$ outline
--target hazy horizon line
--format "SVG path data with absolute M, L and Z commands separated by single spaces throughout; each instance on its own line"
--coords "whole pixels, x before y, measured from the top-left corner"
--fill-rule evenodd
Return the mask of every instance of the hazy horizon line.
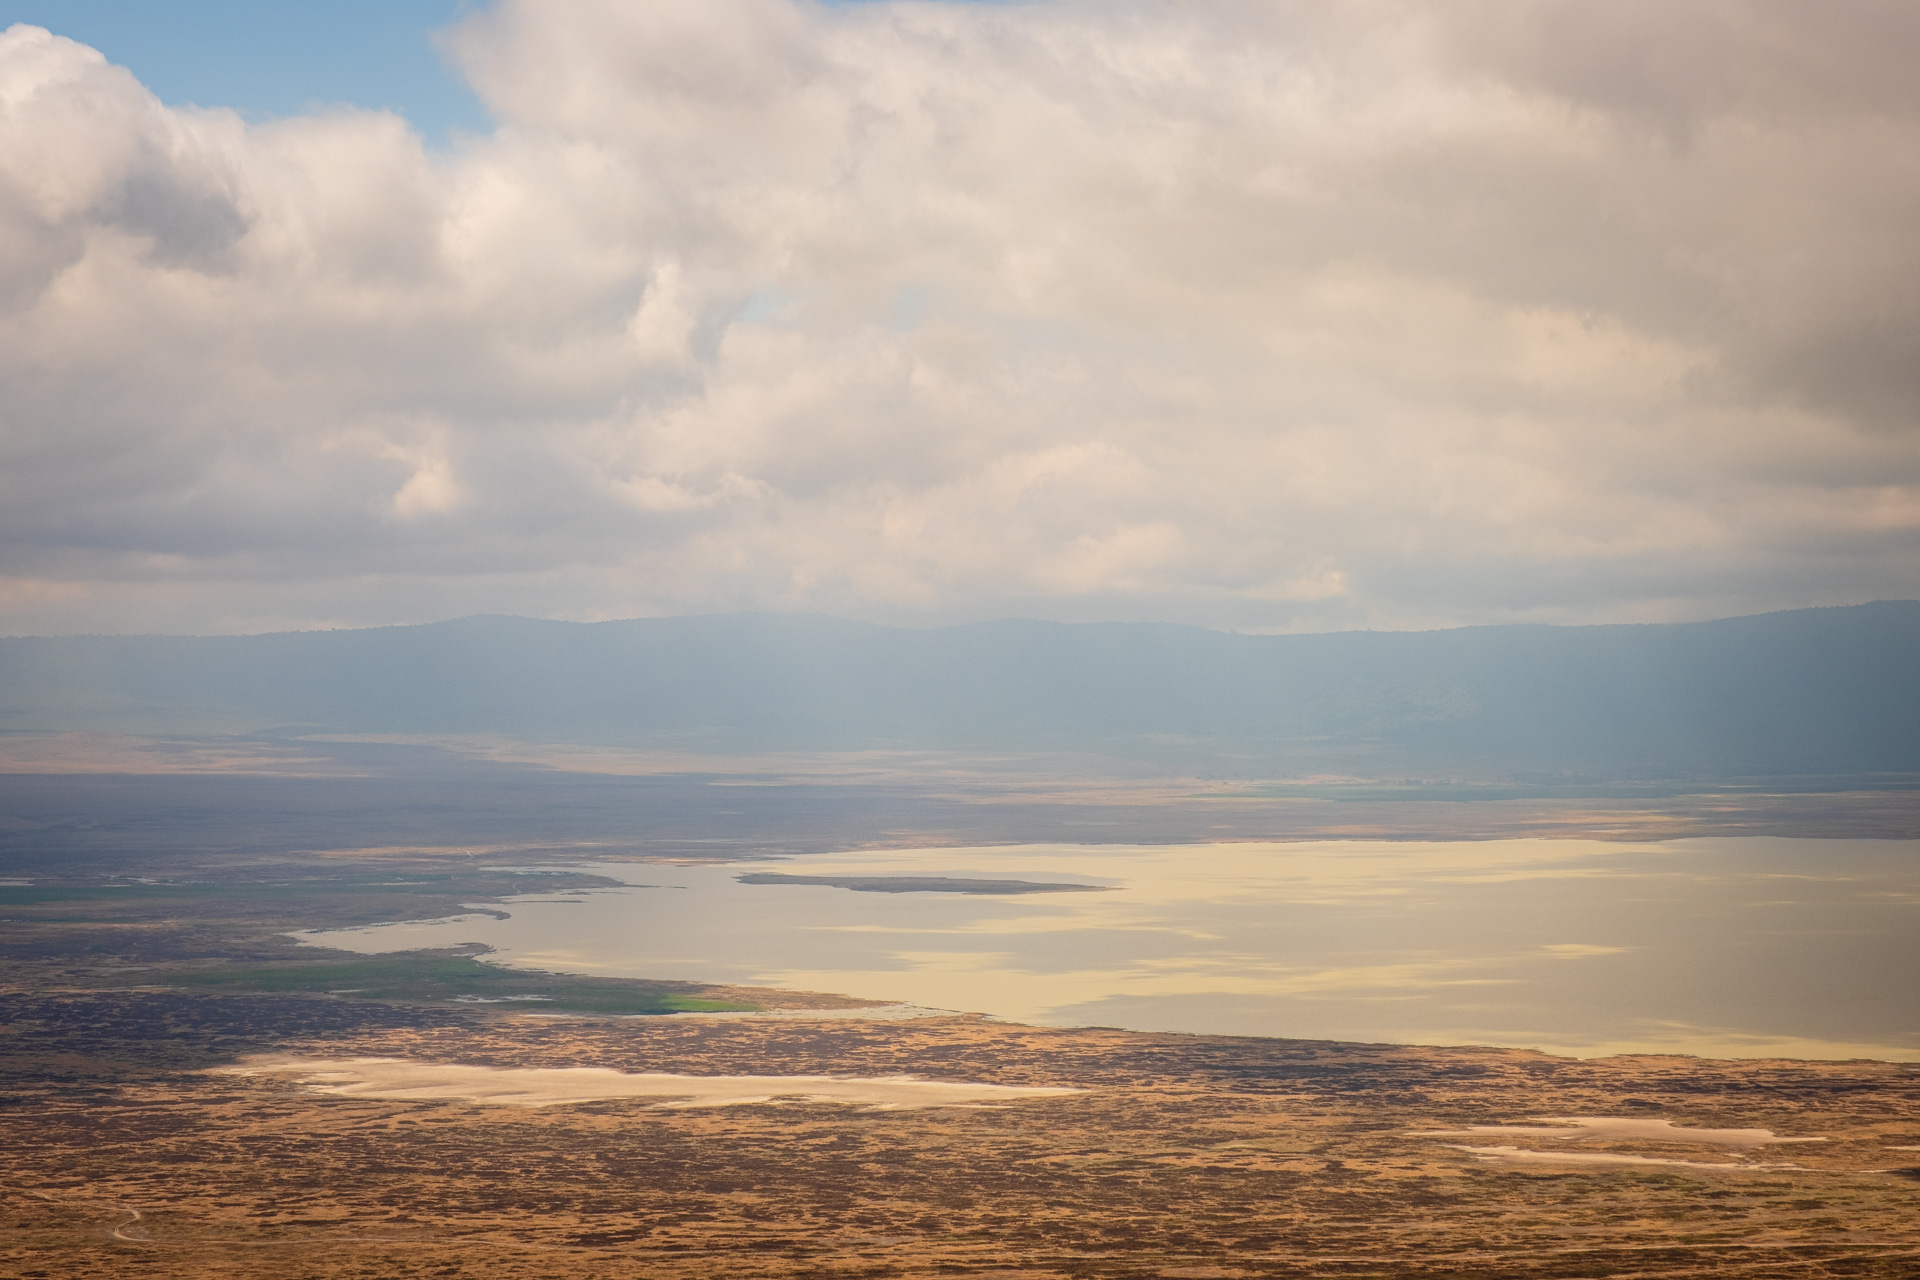
M 1847 604 L 1807 606 L 1675 621 L 1559 623 L 1551 622 L 1495 622 L 1426 627 L 1351 627 L 1315 631 L 1212 627 L 1194 623 L 1120 618 L 1074 621 L 1015 615 L 924 625 L 878 622 L 815 610 L 738 610 L 596 619 L 557 618 L 508 613 L 477 613 L 417 622 L 371 624 L 364 626 L 302 627 L 252 632 L 117 632 L 11 633 L 0 635 L 0 640 L 35 640 L 236 639 L 416 629 L 494 619 L 565 626 L 609 626 L 635 623 L 758 618 L 814 619 L 879 630 L 929 632 L 1012 624 L 1068 628 L 1109 627 L 1148 627 L 1186 630 L 1250 638 L 1376 634 L 1428 634 L 1469 630 L 1526 629 L 1576 630 L 1695 626 L 1746 619 L 1893 605 L 1920 605 L 1920 598 L 1879 598 Z

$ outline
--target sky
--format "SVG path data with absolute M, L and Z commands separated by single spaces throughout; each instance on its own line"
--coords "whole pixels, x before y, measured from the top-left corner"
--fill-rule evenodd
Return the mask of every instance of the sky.
M 85 44 L 132 71 L 145 87 L 168 106 L 230 107 L 255 122 L 341 105 L 397 111 L 434 146 L 446 147 L 454 131 L 485 132 L 493 125 L 486 111 L 436 45 L 433 34 L 474 10 L 466 0 L 171 0 L 0 0 L 0 29 L 19 23 L 34 24 Z
M 1902 0 L 1725 0 L 1685 6 L 1642 0 L 1115 0 L 824 5 L 794 0 L 413 0 L 345 4 L 0 2 L 0 633 L 227 632 L 411 622 L 488 612 L 585 619 L 740 610 L 807 610 L 916 626 L 1004 616 L 1155 620 L 1268 631 L 1672 620 L 1920 595 L 1920 86 L 1920 9 Z

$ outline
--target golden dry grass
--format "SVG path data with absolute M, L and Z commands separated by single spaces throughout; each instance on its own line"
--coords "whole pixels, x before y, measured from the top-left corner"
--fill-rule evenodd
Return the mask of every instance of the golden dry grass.
M 958 1017 L 903 1022 L 533 1018 L 304 999 L 128 992 L 10 997 L 4 1050 L 11 1077 L 0 1133 L 6 1199 L 0 1274 L 46 1280 L 86 1276 L 221 1277 L 882 1277 L 905 1276 L 1908 1277 L 1920 1272 L 1920 1185 L 1901 1146 L 1920 1143 L 1920 1070 L 1883 1063 L 1718 1062 L 1654 1057 L 1577 1061 L 1521 1051 L 1424 1048 L 1032 1029 Z M 642 1099 L 528 1109 L 322 1096 L 279 1077 L 234 1077 L 204 1067 L 266 1044 L 312 1056 L 376 1056 L 521 1067 L 590 1066 L 697 1074 L 889 1074 L 1088 1089 L 996 1108 L 878 1112 L 822 1103 L 659 1111 Z M 1730 1166 L 1491 1164 L 1434 1131 L 1553 1115 L 1622 1115 L 1831 1140 L 1737 1152 L 1641 1135 L 1580 1144 L 1582 1149 Z M 1511 1137 L 1506 1145 L 1564 1150 L 1553 1138 Z

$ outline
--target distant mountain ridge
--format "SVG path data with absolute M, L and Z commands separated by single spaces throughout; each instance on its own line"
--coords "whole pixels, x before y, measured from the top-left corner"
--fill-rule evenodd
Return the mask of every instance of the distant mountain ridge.
M 897 748 L 1002 752 L 1078 752 L 1313 771 L 1596 772 L 1613 776 L 1760 775 L 1920 771 L 1920 601 L 1893 601 L 1683 624 L 1475 627 L 1441 631 L 1252 636 L 1162 624 L 1005 621 L 914 631 L 810 615 L 746 614 L 576 624 L 490 615 L 417 626 L 228 637 L 0 638 L 0 730 L 105 730 L 145 734 L 277 731 L 439 734 L 490 733 L 541 740 L 642 744 L 716 751 Z

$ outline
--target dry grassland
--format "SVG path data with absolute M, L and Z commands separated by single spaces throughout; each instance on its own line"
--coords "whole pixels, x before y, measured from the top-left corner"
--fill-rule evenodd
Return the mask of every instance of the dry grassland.
M 140 991 L 36 994 L 5 994 L 5 1108 L 0 1113 L 0 1274 L 17 1277 L 529 1278 L 888 1277 L 1911 1277 L 1920 1273 L 1920 1168 L 1920 1069 L 1880 1063 L 1716 1062 L 1678 1058 L 1560 1059 L 1534 1053 L 1032 1029 L 972 1019 L 787 1021 L 677 1017 L 559 1019 L 309 998 Z M 533 1108 L 324 1097 L 279 1076 L 241 1077 L 205 1069 L 265 1049 L 317 1057 L 378 1056 L 517 1067 L 601 1066 L 645 1073 L 889 1075 L 1088 1089 L 994 1108 L 888 1111 L 799 1103 L 665 1111 L 639 1099 Z M 1637 1116 L 1830 1140 L 1751 1150 L 1649 1140 L 1578 1143 L 1578 1148 L 1689 1161 L 1688 1165 L 1503 1164 L 1455 1148 L 1488 1141 L 1420 1133 L 1559 1115 Z M 1564 1152 L 1571 1143 L 1516 1136 L 1501 1143 Z

